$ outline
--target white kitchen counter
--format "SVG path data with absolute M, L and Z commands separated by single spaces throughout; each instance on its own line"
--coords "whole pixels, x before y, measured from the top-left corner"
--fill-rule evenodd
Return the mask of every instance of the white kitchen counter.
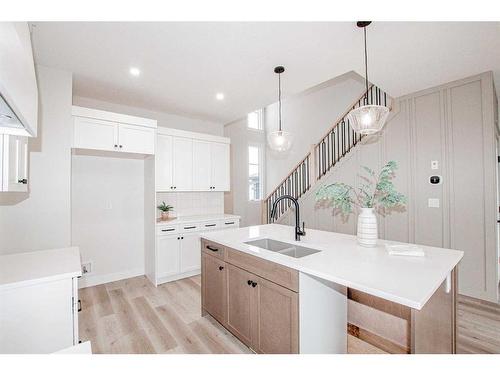
M 171 220 L 165 221 L 157 221 L 157 226 L 162 225 L 171 225 L 184 224 L 198 222 L 202 222 L 216 220 L 239 220 L 241 217 L 237 215 L 227 214 L 210 214 L 206 215 L 201 215 L 183 216 L 175 218 Z
M 46 250 L 0 256 L 0 291 L 40 283 L 81 276 L 80 252 L 78 246 L 58 249 Z
M 426 253 L 426 257 L 408 257 L 388 255 L 385 247 L 386 243 L 394 244 L 398 242 L 379 240 L 377 248 L 360 247 L 357 243 L 356 236 L 337 233 L 306 229 L 306 235 L 296 244 L 322 251 L 302 258 L 295 258 L 245 244 L 246 241 L 262 238 L 270 238 L 294 244 L 294 227 L 275 224 L 248 227 L 203 233 L 201 237 L 220 244 L 294 269 L 354 289 L 419 310 L 421 309 L 463 257 L 462 251 L 425 246 L 421 246 Z

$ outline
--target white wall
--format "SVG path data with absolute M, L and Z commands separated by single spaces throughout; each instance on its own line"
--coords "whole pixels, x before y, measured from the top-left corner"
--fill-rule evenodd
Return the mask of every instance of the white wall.
M 282 102 L 282 122 L 284 131 L 291 132 L 294 136 L 294 142 L 290 151 L 285 154 L 281 153 L 277 154 L 268 149 L 266 156 L 266 192 L 270 193 L 305 156 L 313 144 L 317 143 L 325 134 L 328 130 L 364 91 L 364 85 L 359 75 L 352 73 L 348 73 L 336 78 L 288 99 Z M 278 129 L 278 105 L 275 103 L 265 108 L 265 124 L 267 133 Z
M 103 157 L 80 155 L 72 155 L 72 183 L 71 187 L 72 197 L 72 244 L 80 247 L 82 263 L 92 262 L 91 272 L 80 279 L 80 287 L 92 285 L 115 280 L 144 274 L 144 159 L 129 159 L 107 156 Z
M 248 128 L 246 117 L 245 118 L 226 125 L 224 129 L 224 136 L 229 137 L 231 141 L 231 191 L 224 194 L 224 200 L 225 212 L 240 215 L 241 219 L 240 226 L 256 225 L 261 223 L 261 201 L 249 201 L 248 180 L 248 147 L 250 144 L 260 146 L 263 153 L 263 162 L 265 161 L 266 144 L 264 131 L 260 131 Z M 263 163 L 263 184 L 265 185 L 265 163 Z
M 71 166 L 70 133 L 72 94 L 72 77 L 71 73 L 38 65 L 39 112 L 38 137 L 29 139 L 29 193 L 0 193 L 0 254 L 37 250 L 69 246 L 71 233 L 70 226 L 71 217 L 70 208 L 70 190 Z
M 222 124 L 195 118 L 187 117 L 161 112 L 152 111 L 137 107 L 132 107 L 79 96 L 73 96 L 73 104 L 75 105 L 126 114 L 130 115 L 155 119 L 158 121 L 158 126 L 173 128 L 189 131 L 204 133 L 221 136 L 223 133 L 223 128 Z

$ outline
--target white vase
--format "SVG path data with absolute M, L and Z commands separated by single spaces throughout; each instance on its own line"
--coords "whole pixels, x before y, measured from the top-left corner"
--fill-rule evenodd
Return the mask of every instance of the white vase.
M 374 212 L 374 208 L 362 208 L 360 213 L 358 217 L 357 234 L 358 244 L 362 246 L 369 247 L 375 247 L 377 243 L 378 235 L 377 218 Z

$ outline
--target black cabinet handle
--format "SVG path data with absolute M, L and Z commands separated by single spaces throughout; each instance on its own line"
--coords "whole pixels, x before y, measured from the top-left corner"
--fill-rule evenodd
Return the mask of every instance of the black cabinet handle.
M 252 280 L 248 280 L 247 283 L 249 286 L 252 285 Z
M 194 229 L 197 227 L 195 226 L 187 226 L 189 227 L 184 227 L 184 229 Z
M 254 289 L 257 285 L 257 283 L 252 281 L 251 286 L 252 284 L 252 286 Z
M 206 248 L 209 250 L 214 251 L 212 252 L 217 252 L 219 249 L 212 247 L 208 245 L 206 245 Z
M 124 146 L 120 145 L 119 144 L 119 148 L 122 148 Z
M 176 229 L 172 228 L 168 228 L 170 229 L 163 229 L 160 231 L 165 232 L 173 231 Z
M 27 184 L 28 180 L 27 182 L 27 179 L 20 179 L 19 178 L 18 183 Z
M 216 226 L 216 224 L 206 224 L 205 227 L 212 227 Z
M 117 148 L 119 146 L 116 144 L 115 143 L 114 148 Z
M 182 235 L 181 240 L 185 238 L 183 237 Z
M 82 311 L 82 308 L 81 301 L 79 298 L 78 303 L 78 311 L 77 309 L 78 312 Z
M 218 267 L 221 272 L 224 268 L 223 266 L 222 266 L 220 266 Z
M 230 225 L 235 224 L 235 222 L 225 222 L 225 225 Z

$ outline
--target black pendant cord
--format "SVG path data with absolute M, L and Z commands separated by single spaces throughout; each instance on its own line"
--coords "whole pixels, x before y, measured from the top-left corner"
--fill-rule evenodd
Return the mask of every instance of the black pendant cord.
M 281 133 L 282 129 L 281 112 L 282 111 L 281 106 L 281 73 L 278 74 L 279 84 L 279 130 Z
M 367 26 L 363 27 L 364 33 L 364 44 L 365 64 L 365 86 L 366 86 L 365 102 L 366 106 L 368 103 L 368 70 L 367 65 L 368 67 L 367 58 L 367 48 L 366 31 L 366 27 Z

